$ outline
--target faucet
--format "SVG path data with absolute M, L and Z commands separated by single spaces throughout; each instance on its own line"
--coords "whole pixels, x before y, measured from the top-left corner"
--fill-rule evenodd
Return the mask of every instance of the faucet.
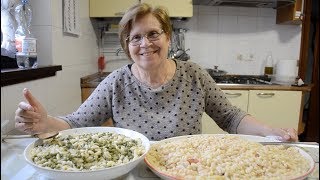
M 120 52 L 124 52 L 122 48 L 118 48 L 116 51 L 116 56 L 120 56 L 119 55 Z

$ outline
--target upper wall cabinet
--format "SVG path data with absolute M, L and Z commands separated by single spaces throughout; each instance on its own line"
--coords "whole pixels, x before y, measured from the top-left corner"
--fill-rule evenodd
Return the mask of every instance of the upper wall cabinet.
M 154 6 L 162 6 L 166 7 L 169 12 L 169 16 L 172 17 L 192 17 L 193 15 L 193 7 L 192 0 L 152 0 L 141 0 L 142 3 L 146 3 L 150 4 Z
M 139 3 L 139 0 L 116 0 L 118 1 L 112 0 L 90 0 L 89 8 L 90 17 L 97 17 L 95 18 L 102 17 L 122 17 L 127 9 L 132 6 Z
M 284 24 L 299 25 L 302 23 L 301 18 L 301 17 L 303 14 L 303 6 L 304 0 L 296 0 L 296 2 L 292 4 L 286 6 L 282 6 L 278 8 L 277 9 L 276 23 L 279 24 Z
M 192 0 L 173 0 L 175 1 L 169 0 L 116 0 L 118 1 L 112 0 L 90 0 L 89 9 L 90 17 L 96 17 L 94 18 L 103 17 L 122 17 L 126 10 L 130 7 L 136 4 L 141 3 L 146 3 L 150 4 L 154 6 L 163 6 L 167 8 L 169 12 L 170 17 L 192 17 L 193 13 L 193 7 Z

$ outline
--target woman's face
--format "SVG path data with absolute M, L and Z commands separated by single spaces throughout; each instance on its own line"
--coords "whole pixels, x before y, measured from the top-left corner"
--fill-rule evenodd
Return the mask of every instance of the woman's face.
M 130 33 L 129 40 L 135 39 L 136 37 L 140 37 L 144 36 L 141 41 L 141 44 L 135 45 L 129 42 L 128 46 L 131 57 L 136 64 L 141 68 L 148 70 L 156 68 L 167 59 L 168 51 L 170 42 L 170 38 L 168 38 L 165 32 L 162 33 L 161 25 L 157 19 L 151 14 L 149 14 L 143 17 L 142 17 L 136 21 L 132 28 Z M 157 33 L 161 34 L 156 38 L 151 38 Z M 148 40 L 146 37 L 147 36 L 151 37 Z M 152 39 L 157 39 L 153 41 Z

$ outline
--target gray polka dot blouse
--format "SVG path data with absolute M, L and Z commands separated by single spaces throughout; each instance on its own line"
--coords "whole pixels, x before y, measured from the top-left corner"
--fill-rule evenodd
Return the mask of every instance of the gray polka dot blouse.
M 237 127 L 241 120 L 247 113 L 234 106 L 231 105 L 224 94 L 207 72 L 198 65 L 192 62 L 175 60 L 177 67 L 174 77 L 164 85 L 156 89 L 149 88 L 140 82 L 131 72 L 131 65 L 127 65 L 109 74 L 97 87 L 84 103 L 80 106 L 78 110 L 66 116 L 60 118 L 64 119 L 73 128 L 95 126 L 99 126 L 111 116 L 116 127 L 131 129 L 143 134 L 151 140 L 159 140 L 176 136 L 197 134 L 201 133 L 201 119 L 204 112 L 214 119 L 218 126 L 230 133 L 236 133 Z

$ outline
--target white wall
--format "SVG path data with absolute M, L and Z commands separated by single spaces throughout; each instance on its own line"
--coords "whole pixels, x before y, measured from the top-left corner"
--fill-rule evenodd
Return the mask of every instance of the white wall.
M 89 0 L 77 0 L 80 6 L 80 13 L 81 35 L 77 37 L 64 34 L 63 29 L 62 0 L 31 0 L 31 4 L 33 8 L 33 13 L 32 28 L 35 36 L 38 40 L 37 44 L 38 58 L 39 65 L 62 65 L 62 71 L 58 71 L 56 76 L 9 86 L 1 87 L 1 124 L 5 120 L 10 120 L 10 126 L 4 130 L 9 131 L 14 128 L 14 113 L 19 102 L 24 100 L 22 93 L 23 88 L 27 87 L 42 103 L 47 109 L 49 114 L 54 115 L 62 115 L 73 111 L 81 104 L 81 98 L 80 77 L 82 77 L 97 72 L 97 63 L 98 53 L 97 40 L 89 18 Z
M 191 50 L 187 52 L 191 57 L 191 61 L 198 63 L 206 68 L 213 68 L 214 65 L 218 65 L 220 69 L 226 70 L 230 74 L 239 74 L 258 75 L 263 74 L 264 61 L 268 51 L 271 51 L 275 62 L 282 59 L 295 60 L 299 59 L 301 31 L 301 26 L 293 25 L 276 25 L 276 10 L 269 8 L 256 8 L 234 7 L 200 6 L 194 6 L 194 15 L 188 22 L 175 22 L 173 26 L 189 29 L 185 35 L 186 43 L 185 48 Z M 251 59 L 250 61 L 242 60 L 237 60 L 238 55 L 242 55 L 243 59 Z

